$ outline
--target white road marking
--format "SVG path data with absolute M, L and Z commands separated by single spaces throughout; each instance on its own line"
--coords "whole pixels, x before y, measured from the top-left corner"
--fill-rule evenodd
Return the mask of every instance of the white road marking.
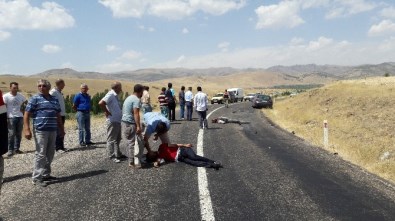
M 201 219 L 207 221 L 215 221 L 215 219 L 212 204 L 210 193 L 208 187 L 208 181 L 206 172 L 206 168 L 202 167 L 197 167 L 198 173 L 198 177 L 199 197 L 200 201 Z M 200 129 L 198 134 L 197 147 L 197 154 L 201 156 L 204 156 L 203 149 L 204 129 Z M 211 114 L 218 110 L 219 109 L 224 107 L 225 106 L 220 106 L 222 107 L 217 108 L 211 112 L 207 115 L 207 120 L 211 115 Z

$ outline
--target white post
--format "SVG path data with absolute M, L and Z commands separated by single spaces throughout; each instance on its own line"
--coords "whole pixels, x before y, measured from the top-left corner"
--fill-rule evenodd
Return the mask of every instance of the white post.
M 329 139 L 328 135 L 329 137 L 328 132 L 328 121 L 326 120 L 325 119 L 323 123 L 324 139 L 324 146 L 325 148 L 329 148 Z

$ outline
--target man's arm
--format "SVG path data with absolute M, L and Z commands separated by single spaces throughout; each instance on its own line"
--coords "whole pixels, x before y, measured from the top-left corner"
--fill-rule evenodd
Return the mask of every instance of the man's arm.
M 64 126 L 62 122 L 62 117 L 59 112 L 58 114 L 57 112 L 57 124 L 60 129 L 60 135 L 58 136 L 63 137 L 65 136 L 65 134 Z
M 30 140 L 32 137 L 31 131 L 30 128 L 30 119 L 31 113 L 27 111 L 25 111 L 24 116 L 24 135 L 26 139 Z
M 140 135 L 142 133 L 141 129 L 140 118 L 140 109 L 138 108 L 134 108 L 133 111 L 133 113 L 136 125 L 136 134 Z
M 111 116 L 111 112 L 108 110 L 106 105 L 108 104 L 103 100 L 100 100 L 98 104 L 99 104 L 100 107 L 105 114 L 106 118 L 109 116 Z
M 75 111 L 77 111 L 77 107 L 78 103 L 77 105 L 78 100 L 77 95 L 78 97 L 78 94 L 74 97 L 73 102 L 72 109 Z

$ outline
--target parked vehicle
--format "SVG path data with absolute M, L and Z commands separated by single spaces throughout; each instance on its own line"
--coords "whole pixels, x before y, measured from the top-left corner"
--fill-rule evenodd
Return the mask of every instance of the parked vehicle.
M 235 98 L 235 102 L 242 101 L 243 101 L 244 95 L 244 90 L 241 88 L 231 88 L 227 90 L 230 94 L 230 92 L 234 94 Z
M 222 104 L 223 102 L 223 95 L 225 94 L 221 93 L 218 93 L 212 97 L 211 100 L 211 104 L 218 103 L 218 104 Z
M 243 100 L 246 101 L 252 101 L 256 94 L 254 93 L 250 93 L 248 94 L 245 96 L 244 96 Z
M 229 98 L 229 103 L 233 103 L 237 102 L 236 97 L 234 93 L 235 92 L 229 92 L 228 90 Z
M 267 95 L 256 95 L 253 100 L 253 102 L 252 107 L 255 108 L 273 108 L 273 102 L 271 97 Z

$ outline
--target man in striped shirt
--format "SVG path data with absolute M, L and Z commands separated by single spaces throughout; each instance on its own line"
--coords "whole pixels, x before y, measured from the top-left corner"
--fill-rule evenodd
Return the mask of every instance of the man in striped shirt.
M 48 185 L 47 182 L 56 181 L 55 177 L 51 176 L 51 163 L 53 159 L 55 151 L 55 145 L 58 127 L 60 128 L 59 132 L 59 136 L 63 137 L 65 134 L 62 122 L 60 105 L 57 99 L 49 94 L 51 86 L 50 82 L 46 80 L 40 79 L 37 83 L 39 93 L 31 97 L 27 105 L 24 116 L 24 134 L 26 139 L 30 140 L 32 137 L 32 133 L 30 127 L 30 117 L 33 118 L 33 130 L 36 147 L 34 168 L 32 177 L 34 185 L 44 187 Z
M 158 97 L 158 101 L 160 106 L 161 114 L 166 117 L 168 116 L 168 103 L 167 101 L 165 91 L 166 93 L 166 88 L 164 87 L 162 87 L 161 91 L 162 91 Z

